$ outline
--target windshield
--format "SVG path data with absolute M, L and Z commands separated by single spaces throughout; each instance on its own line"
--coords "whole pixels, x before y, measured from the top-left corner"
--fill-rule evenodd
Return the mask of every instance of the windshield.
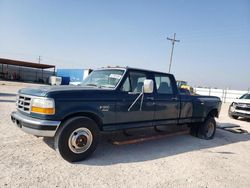
M 250 99 L 250 94 L 244 94 L 244 95 L 239 98 L 241 99 Z
M 91 73 L 82 83 L 82 85 L 87 86 L 104 87 L 111 88 L 115 88 L 117 84 L 118 84 L 122 77 L 124 73 L 124 70 L 119 70 L 113 69 L 115 70 L 110 69 L 108 70 L 96 70 Z

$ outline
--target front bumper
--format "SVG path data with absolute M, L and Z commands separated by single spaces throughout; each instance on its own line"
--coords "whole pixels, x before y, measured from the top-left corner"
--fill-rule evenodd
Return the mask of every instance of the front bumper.
M 231 115 L 242 117 L 250 119 L 250 115 L 249 112 L 247 112 L 242 110 L 238 110 L 236 111 L 230 112 Z
M 53 121 L 37 119 L 21 114 L 20 112 L 15 111 L 11 113 L 11 119 L 13 123 L 22 130 L 27 133 L 30 134 L 37 136 L 48 137 L 54 137 L 55 133 L 61 122 L 59 121 Z
M 238 109 L 237 109 L 233 106 L 231 105 L 229 108 L 229 114 L 233 116 L 237 116 L 246 118 L 250 118 L 250 111 L 248 110 L 242 109 L 244 110 Z

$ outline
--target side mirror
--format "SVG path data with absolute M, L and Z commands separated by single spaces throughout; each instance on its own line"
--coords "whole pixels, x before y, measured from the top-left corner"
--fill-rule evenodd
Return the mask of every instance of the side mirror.
M 154 86 L 153 81 L 154 80 L 148 79 L 144 80 L 144 82 L 143 89 L 144 93 L 153 93 Z
M 145 79 L 143 84 L 142 91 L 139 95 L 131 105 L 128 109 L 129 112 L 131 109 L 136 103 L 139 99 L 141 96 L 140 110 L 141 112 L 144 98 L 144 94 L 147 93 L 153 93 L 154 83 L 153 85 L 153 80 L 149 79 Z

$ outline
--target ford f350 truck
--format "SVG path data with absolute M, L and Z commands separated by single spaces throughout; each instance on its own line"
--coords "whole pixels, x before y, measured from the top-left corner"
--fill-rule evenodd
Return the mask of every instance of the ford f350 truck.
M 220 99 L 216 97 L 204 96 L 180 95 L 174 76 L 166 73 L 125 67 L 123 68 L 119 67 L 109 68 L 96 69 L 78 86 L 45 86 L 41 87 L 25 88 L 18 91 L 17 100 L 17 110 L 11 113 L 11 118 L 15 125 L 25 132 L 33 135 L 45 137 L 54 137 L 54 142 L 55 148 L 64 159 L 71 162 L 83 160 L 90 156 L 93 153 L 97 146 L 101 132 L 124 130 L 135 128 L 178 124 L 179 125 L 189 125 L 191 135 L 204 139 L 213 139 L 216 129 L 216 124 L 215 117 L 219 116 L 221 105 Z

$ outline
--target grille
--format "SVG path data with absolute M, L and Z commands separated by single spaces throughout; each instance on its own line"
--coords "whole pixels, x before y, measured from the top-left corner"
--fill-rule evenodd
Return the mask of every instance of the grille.
M 250 111 L 250 104 L 239 103 L 236 105 L 236 109 L 241 110 Z
M 17 98 L 17 109 L 22 111 L 25 112 L 30 113 L 31 99 L 31 97 L 22 95 L 18 95 Z
M 242 107 L 237 107 L 235 108 L 239 110 L 250 111 L 250 107 L 246 108 Z

